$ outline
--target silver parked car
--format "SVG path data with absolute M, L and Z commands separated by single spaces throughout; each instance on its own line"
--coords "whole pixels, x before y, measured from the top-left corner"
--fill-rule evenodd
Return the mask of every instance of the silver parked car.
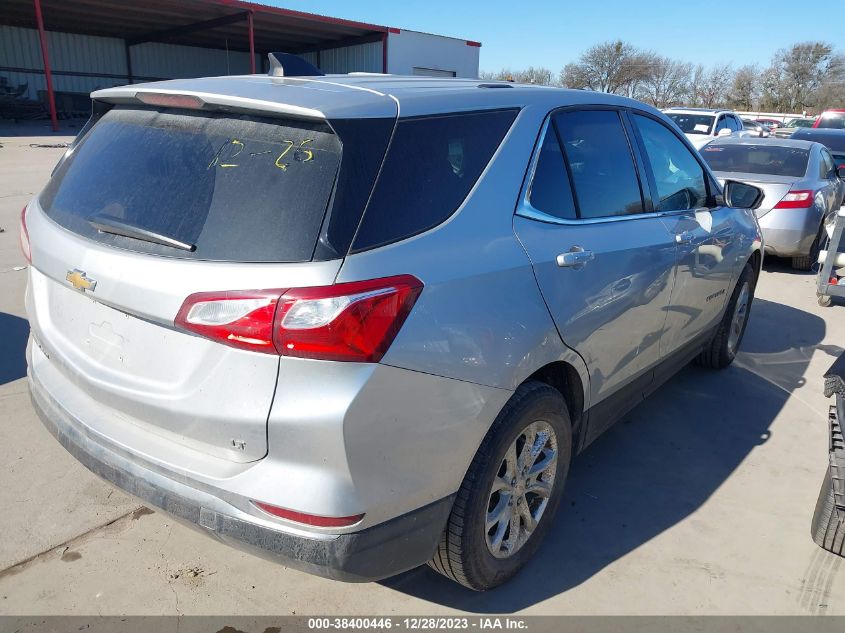
M 816 263 L 824 233 L 825 220 L 837 211 L 842 204 L 845 188 L 833 158 L 826 146 L 816 142 L 787 139 L 719 139 L 701 149 L 702 155 L 720 180 L 734 179 L 753 184 L 764 191 L 765 197 L 756 212 L 763 233 L 766 251 L 778 256 L 791 258 L 793 267 L 802 270 L 808 270 Z
M 768 137 L 773 133 L 770 128 L 762 123 L 756 121 L 744 119 L 742 121 L 744 133 L 745 131 L 747 133 L 742 136 L 759 137 L 765 138 Z
M 302 77 L 256 76 L 179 80 L 96 91 L 92 119 L 22 217 L 22 245 L 31 262 L 26 303 L 33 333 L 28 351 L 30 389 L 38 415 L 68 451 L 95 473 L 148 503 L 228 543 L 313 573 L 349 581 L 372 581 L 424 564 L 474 590 L 493 588 L 514 575 L 539 547 L 556 514 L 572 458 L 691 359 L 716 369 L 730 365 L 742 340 L 762 259 L 761 235 L 753 210 L 762 193 L 740 182 L 720 186 L 695 150 L 664 114 L 636 101 L 599 93 L 454 79 L 339 75 Z

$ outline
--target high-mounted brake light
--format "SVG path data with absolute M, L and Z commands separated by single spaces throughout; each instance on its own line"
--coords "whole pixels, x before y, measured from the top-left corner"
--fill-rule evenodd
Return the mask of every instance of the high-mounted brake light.
M 21 213 L 20 240 L 20 244 L 21 250 L 27 262 L 30 264 L 32 263 L 31 246 L 29 235 L 26 223 L 26 216 L 27 208 L 25 205 Z
M 347 527 L 359 522 L 363 518 L 364 514 L 353 515 L 342 517 L 330 517 L 326 516 L 312 515 L 282 508 L 265 503 L 252 500 L 253 505 L 270 514 L 279 517 L 310 526 L 321 527 Z
M 198 97 L 191 95 L 186 95 L 162 93 L 137 92 L 135 97 L 144 104 L 166 107 L 188 109 L 201 109 L 204 105 L 204 101 Z
M 366 362 L 379 362 L 399 331 L 423 288 L 423 283 L 409 274 L 392 277 L 317 287 L 282 290 L 238 291 L 193 294 L 186 299 L 175 320 L 175 326 L 228 345 L 249 350 L 312 359 Z
M 808 208 L 812 206 L 814 201 L 814 192 L 810 190 L 794 190 L 788 192 L 781 201 L 776 204 L 774 208 L 779 209 L 785 209 Z

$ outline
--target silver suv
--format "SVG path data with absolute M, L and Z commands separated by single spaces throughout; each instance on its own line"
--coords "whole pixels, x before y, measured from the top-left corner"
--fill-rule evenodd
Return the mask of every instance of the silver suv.
M 89 469 L 138 498 L 228 543 L 313 573 L 348 581 L 376 580 L 425 563 L 465 586 L 481 591 L 506 581 L 532 556 L 551 527 L 573 457 L 692 358 L 717 369 L 730 364 L 742 339 L 762 258 L 761 236 L 753 211 L 761 192 L 731 181 L 722 189 L 700 157 L 663 114 L 636 101 L 604 94 L 465 80 L 346 75 L 318 77 L 224 77 L 134 85 L 94 92 L 94 116 L 22 216 L 21 244 L 31 263 L 26 302 L 32 330 L 28 351 L 29 381 L 35 409 L 56 438 Z

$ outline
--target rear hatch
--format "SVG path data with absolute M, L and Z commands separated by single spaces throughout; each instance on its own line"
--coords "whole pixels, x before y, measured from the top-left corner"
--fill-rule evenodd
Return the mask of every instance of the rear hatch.
M 306 287 L 333 283 L 339 269 L 347 233 L 354 230 L 387 141 L 393 120 L 365 130 L 373 140 L 364 153 L 352 151 L 342 169 L 343 140 L 326 121 L 201 111 L 123 104 L 106 112 L 59 164 L 50 183 L 26 213 L 32 248 L 32 267 L 28 306 L 35 342 L 73 391 L 75 403 L 81 393 L 98 412 L 190 448 L 239 463 L 261 459 L 267 452 L 266 426 L 279 372 L 279 356 L 240 349 L 182 331 L 173 324 L 187 296 L 198 292 Z M 336 190 L 347 192 L 342 201 L 332 197 Z M 70 411 L 85 421 L 85 411 Z
M 764 193 L 764 197 L 760 205 L 755 211 L 757 217 L 761 218 L 771 211 L 774 206 L 783 199 L 786 194 L 792 189 L 794 184 L 801 181 L 801 177 L 771 176 L 748 173 L 736 173 L 714 172 L 720 184 L 724 185 L 725 180 L 735 180 L 753 185 L 761 189 Z
M 755 212 L 758 218 L 762 218 L 778 204 L 791 189 L 813 188 L 811 184 L 804 188 L 800 184 L 806 177 L 810 152 L 809 148 L 789 145 L 782 145 L 777 142 L 767 141 L 733 143 L 729 141 L 713 143 L 702 149 L 701 154 L 722 185 L 725 180 L 734 180 L 754 185 L 763 190 L 764 198 Z

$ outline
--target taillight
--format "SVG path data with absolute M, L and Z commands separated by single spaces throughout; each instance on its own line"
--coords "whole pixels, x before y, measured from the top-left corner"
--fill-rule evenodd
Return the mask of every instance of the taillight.
M 31 247 L 30 240 L 26 222 L 26 217 L 27 207 L 25 206 L 22 210 L 21 215 L 20 238 L 20 245 L 22 253 L 29 264 L 32 264 Z
M 176 326 L 227 345 L 243 349 L 276 354 L 273 339 L 273 321 L 279 299 L 284 290 L 254 291 L 204 292 L 191 295 L 184 302 L 175 320 Z
M 777 203 L 774 208 L 779 209 L 809 208 L 813 205 L 814 197 L 814 192 L 809 190 L 794 190 L 787 193 L 782 200 Z
M 319 527 L 347 527 L 359 522 L 363 518 L 364 514 L 340 517 L 332 517 L 307 514 L 275 506 L 265 503 L 252 500 L 252 502 L 255 506 L 272 515 L 307 525 Z
M 213 292 L 190 295 L 181 308 L 175 321 L 176 326 L 222 343 L 243 349 L 311 359 L 366 362 L 378 362 L 386 352 L 411 310 L 423 287 L 422 283 L 410 274 L 373 280 L 286 290 Z
M 422 289 L 422 283 L 413 276 L 404 275 L 367 281 L 337 284 L 332 286 L 289 290 L 281 299 L 276 319 L 275 336 L 276 347 L 280 354 L 305 358 L 346 361 L 377 362 L 382 358 L 404 322 Z

